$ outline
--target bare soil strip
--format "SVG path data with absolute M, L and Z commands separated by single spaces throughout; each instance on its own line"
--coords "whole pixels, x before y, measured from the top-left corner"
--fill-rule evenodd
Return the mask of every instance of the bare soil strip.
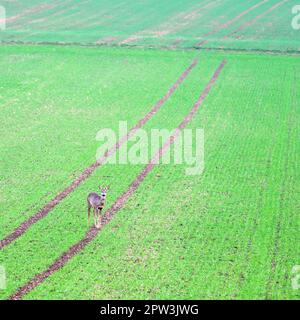
M 158 162 L 163 155 L 174 142 L 178 136 L 181 130 L 182 130 L 187 126 L 206 98 L 219 76 L 227 61 L 224 60 L 219 66 L 202 93 L 188 114 L 182 121 L 169 138 L 150 161 L 142 171 L 131 184 L 127 190 L 119 197 L 106 213 L 100 229 L 96 229 L 95 227 L 91 227 L 84 238 L 71 247 L 64 253 L 52 264 L 44 271 L 36 275 L 22 287 L 17 290 L 8 300 L 19 300 L 43 282 L 54 273 L 60 269 L 73 257 L 87 246 L 97 235 L 100 231 L 114 216 L 125 204 L 130 197 L 137 189 Z
M 102 38 L 96 41 L 95 40 L 95 44 L 100 45 L 107 45 L 111 44 L 119 39 L 116 37 L 104 37 L 106 38 Z
M 203 36 L 202 37 L 202 38 L 206 38 L 217 33 L 222 30 L 226 28 L 233 23 L 241 18 L 245 15 L 259 7 L 265 3 L 269 1 L 270 0 L 264 0 L 254 5 L 245 11 L 244 11 L 237 16 L 235 18 L 231 19 L 216 29 L 211 31 Z M 203 41 L 197 44 L 196 47 L 200 47 L 206 44 L 209 40 L 203 40 Z
M 236 34 L 245 29 L 249 27 L 255 23 L 259 20 L 273 11 L 287 2 L 289 0 L 285 0 L 280 2 L 279 2 L 267 10 L 250 21 L 245 23 L 246 24 L 241 25 L 238 29 L 231 33 L 223 37 L 223 39 L 230 38 L 228 37 L 234 36 L 237 38 L 240 36 L 236 35 Z
M 52 9 L 56 6 L 45 4 L 37 6 L 27 9 L 24 11 L 15 15 L 15 16 L 8 17 L 5 19 L 6 23 L 12 23 L 17 21 L 21 18 L 25 17 L 25 16 L 34 14 L 39 13 L 43 11 Z M 0 19 L 0 22 L 3 22 L 4 19 Z
M 34 224 L 49 214 L 49 212 L 53 209 L 65 198 L 71 193 L 84 181 L 99 167 L 105 163 L 107 159 L 111 156 L 131 137 L 135 134 L 138 129 L 139 129 L 155 115 L 158 111 L 171 96 L 182 82 L 184 81 L 194 67 L 198 64 L 198 60 L 196 58 L 191 64 L 182 74 L 179 78 L 163 97 L 158 101 L 146 116 L 139 121 L 134 127 L 130 129 L 127 135 L 123 137 L 109 150 L 99 159 L 94 163 L 82 172 L 80 176 L 76 179 L 66 188 L 62 191 L 56 195 L 56 197 L 49 202 L 41 209 L 31 217 L 20 225 L 15 230 L 0 241 L 0 250 L 12 243 L 15 240 L 21 236 Z
M 135 42 L 140 38 L 137 36 L 131 36 L 129 37 L 124 40 L 120 42 L 120 45 L 123 45 L 128 44 L 134 42 Z
M 137 32 L 119 43 L 119 45 L 127 45 L 137 41 L 148 37 L 152 38 L 156 38 L 165 36 L 178 31 L 182 29 L 187 27 L 192 21 L 196 20 L 201 12 L 210 7 L 215 5 L 220 0 L 216 0 L 211 2 L 207 3 L 192 11 L 187 12 L 179 14 L 174 18 L 174 17 L 169 18 L 168 20 L 163 23 L 156 26 L 152 27 L 152 29 L 145 29 L 141 31 Z

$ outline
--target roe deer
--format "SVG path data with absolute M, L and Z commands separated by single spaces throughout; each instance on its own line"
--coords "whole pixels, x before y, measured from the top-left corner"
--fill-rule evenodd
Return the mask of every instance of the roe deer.
M 93 212 L 94 222 L 95 227 L 99 229 L 101 226 L 102 218 L 101 214 L 105 203 L 107 191 L 109 190 L 109 187 L 107 187 L 103 188 L 99 186 L 99 188 L 101 192 L 101 194 L 94 193 L 90 193 L 87 198 L 88 212 L 88 226 L 90 226 L 90 212 L 91 208 L 93 208 Z

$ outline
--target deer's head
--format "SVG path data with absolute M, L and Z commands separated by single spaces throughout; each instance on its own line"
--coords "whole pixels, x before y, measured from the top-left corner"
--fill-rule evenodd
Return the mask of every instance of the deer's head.
M 101 199 L 101 204 L 99 208 L 97 208 L 101 210 L 103 208 L 106 198 L 107 193 L 110 188 L 110 186 L 104 187 L 99 186 L 100 191 L 101 191 L 100 195 Z

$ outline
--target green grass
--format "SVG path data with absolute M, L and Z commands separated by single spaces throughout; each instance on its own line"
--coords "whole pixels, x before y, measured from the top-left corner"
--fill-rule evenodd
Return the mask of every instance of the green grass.
M 95 135 L 100 128 L 117 128 L 119 120 L 127 120 L 131 126 L 162 96 L 196 55 L 201 61 L 176 93 L 144 128 L 175 128 L 191 108 L 222 59 L 226 58 L 228 63 L 206 101 L 188 128 L 205 128 L 205 172 L 198 176 L 185 176 L 185 166 L 159 165 L 150 174 L 125 206 L 86 249 L 75 257 L 63 268 L 25 297 L 31 299 L 111 299 L 124 298 L 181 299 L 235 299 L 299 299 L 299 291 L 291 289 L 292 268 L 299 263 L 299 217 L 296 212 L 299 205 L 299 171 L 296 166 L 299 161 L 299 92 L 297 88 L 300 73 L 298 57 L 194 52 L 101 48 L 6 46 L 0 52 L 1 76 L 1 158 L 4 159 L 1 184 L 1 214 L 0 227 L 2 237 L 31 215 L 93 162 L 97 145 Z M 111 185 L 108 201 L 108 207 L 124 191 L 143 167 L 142 165 L 107 165 L 99 169 L 45 218 L 36 224 L 24 235 L 8 247 L 0 251 L 0 264 L 7 269 L 8 289 L 0 292 L 0 298 L 6 298 L 38 272 L 42 271 L 70 246 L 83 237 L 86 231 L 86 194 L 103 182 Z
M 295 51 L 299 51 L 299 31 L 293 29 L 291 25 L 293 17 L 292 12 L 292 7 L 297 4 L 297 0 L 290 0 L 281 4 L 273 12 L 266 12 L 275 5 L 282 2 L 281 0 L 269 0 L 235 20 L 239 15 L 262 1 L 258 0 L 239 1 L 231 0 L 219 0 L 201 1 L 193 0 L 181 1 L 177 0 L 171 1 L 152 0 L 136 1 L 117 0 L 109 1 L 85 0 L 87 1 L 71 0 L 46 2 L 41 0 L 23 2 L 4 1 L 8 19 L 6 30 L 0 33 L 0 41 L 47 42 L 120 45 L 123 41 L 133 37 L 135 41 L 125 42 L 129 45 L 147 47 L 164 47 L 191 48 L 201 42 L 205 34 L 212 31 L 218 31 L 205 39 L 209 40 L 205 48 L 215 48 L 244 50 Z M 262 14 L 264 15 L 254 23 L 237 33 L 238 39 L 232 36 L 225 39 L 223 37 L 233 32 Z M 225 28 L 220 28 L 231 19 L 235 19 Z
M 0 54 L 1 58 L 0 66 L 3 71 L 0 77 L 2 87 L 1 100 L 1 150 L 5 157 L 3 163 L 2 198 L 3 210 L 6 214 L 1 220 L 0 236 L 2 237 L 27 218 L 43 204 L 53 198 L 55 194 L 81 173 L 84 169 L 94 162 L 98 143 L 95 138 L 97 131 L 103 128 L 118 129 L 118 120 L 127 120 L 130 128 L 149 111 L 153 104 L 161 98 L 189 64 L 195 54 L 179 54 L 127 50 L 123 53 L 116 49 L 90 50 L 68 48 L 64 49 L 49 47 L 38 48 L 32 47 L 4 47 Z M 18 197 L 25 198 L 22 202 L 16 203 Z M 166 73 L 165 77 L 159 77 L 160 72 Z

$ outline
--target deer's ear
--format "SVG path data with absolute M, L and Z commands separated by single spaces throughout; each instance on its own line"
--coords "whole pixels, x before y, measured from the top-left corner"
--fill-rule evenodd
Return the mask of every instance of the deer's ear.
M 102 188 L 99 184 L 98 188 L 101 190 L 102 190 Z

